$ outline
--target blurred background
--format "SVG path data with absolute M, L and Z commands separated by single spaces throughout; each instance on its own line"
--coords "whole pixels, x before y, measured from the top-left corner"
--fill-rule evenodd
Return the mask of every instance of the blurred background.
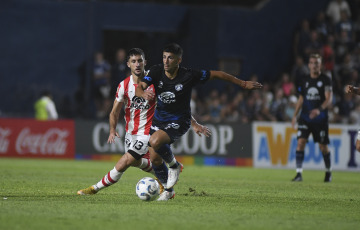
M 60 119 L 107 119 L 118 83 L 129 74 L 124 58 L 124 52 L 134 47 L 141 47 L 145 52 L 149 67 L 162 61 L 161 47 L 170 42 L 176 42 L 184 48 L 183 65 L 190 68 L 226 71 L 246 80 L 256 80 L 264 84 L 264 90 L 248 92 L 222 82 L 214 81 L 196 88 L 193 93 L 192 110 L 198 121 L 206 122 L 290 121 L 296 100 L 296 84 L 307 71 L 308 54 L 315 52 L 323 54 L 324 72 L 333 78 L 334 86 L 334 98 L 330 118 L 332 123 L 357 124 L 360 119 L 360 105 L 358 97 L 344 95 L 344 84 L 359 84 L 360 52 L 360 0 L 354 0 L 216 0 L 154 0 L 150 1 L 58 0 L 13 0 L 0 2 L 0 22 L 2 30 L 0 38 L 0 79 L 0 117 L 34 118 L 34 102 L 39 98 L 42 91 L 47 90 L 52 93 Z

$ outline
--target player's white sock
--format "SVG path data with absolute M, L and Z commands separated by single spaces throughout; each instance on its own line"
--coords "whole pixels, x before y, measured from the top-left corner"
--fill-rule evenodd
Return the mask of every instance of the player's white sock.
M 176 161 L 175 156 L 170 163 L 167 162 L 169 167 L 170 167 L 174 166 L 177 162 L 177 159 Z
M 117 171 L 115 167 L 105 175 L 97 184 L 93 185 L 95 190 L 98 191 L 115 183 L 120 179 L 123 173 L 124 172 L 121 172 Z
M 145 158 L 141 158 L 141 161 L 138 167 L 139 168 L 145 172 L 151 173 L 151 174 L 155 176 L 155 173 L 153 169 L 152 164 L 150 160 Z
M 297 168 L 296 171 L 298 173 L 302 173 L 303 171 L 303 169 L 301 168 Z

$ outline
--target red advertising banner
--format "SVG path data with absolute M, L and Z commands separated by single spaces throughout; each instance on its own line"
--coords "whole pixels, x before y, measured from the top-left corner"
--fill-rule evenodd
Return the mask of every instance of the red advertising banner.
M 0 157 L 25 157 L 48 158 L 74 158 L 75 154 L 75 136 L 74 121 L 70 120 L 56 121 L 39 121 L 31 119 L 0 119 Z

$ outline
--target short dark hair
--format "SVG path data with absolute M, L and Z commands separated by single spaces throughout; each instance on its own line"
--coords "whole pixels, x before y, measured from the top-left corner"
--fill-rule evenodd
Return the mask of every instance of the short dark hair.
M 311 53 L 313 54 L 310 54 L 309 60 L 311 58 L 320 59 L 322 62 L 322 56 L 320 54 L 316 53 Z
M 163 48 L 163 52 L 167 52 L 172 53 L 180 57 L 181 57 L 183 53 L 183 49 L 179 45 L 175 43 L 172 43 L 167 45 Z
M 145 60 L 145 55 L 143 50 L 139 48 L 133 48 L 129 50 L 128 53 L 127 58 L 126 56 L 126 61 L 129 61 L 130 57 L 136 55 L 142 55 L 144 58 Z

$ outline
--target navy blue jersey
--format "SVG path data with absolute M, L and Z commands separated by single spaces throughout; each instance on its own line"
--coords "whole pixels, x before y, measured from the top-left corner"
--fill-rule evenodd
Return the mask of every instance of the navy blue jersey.
M 179 68 L 177 76 L 173 79 L 169 79 L 165 74 L 164 68 L 162 64 L 160 64 L 151 67 L 147 75 L 143 80 L 147 85 L 154 85 L 157 98 L 157 106 L 155 112 L 154 119 L 161 121 L 172 121 L 181 119 L 190 120 L 191 118 L 191 110 L 190 105 L 192 89 L 196 84 L 206 82 L 210 77 L 210 71 L 204 70 L 195 70 L 182 67 Z
M 328 122 L 328 113 L 327 109 L 320 111 L 320 115 L 313 119 L 310 119 L 309 115 L 311 110 L 315 109 L 320 107 L 325 100 L 325 91 L 332 91 L 332 83 L 330 77 L 324 74 L 320 74 L 319 78 L 311 78 L 309 74 L 304 78 L 302 84 L 298 88 L 298 93 L 303 96 L 303 101 L 302 110 L 300 115 L 300 119 L 302 119 L 307 122 L 314 123 L 319 123 Z

